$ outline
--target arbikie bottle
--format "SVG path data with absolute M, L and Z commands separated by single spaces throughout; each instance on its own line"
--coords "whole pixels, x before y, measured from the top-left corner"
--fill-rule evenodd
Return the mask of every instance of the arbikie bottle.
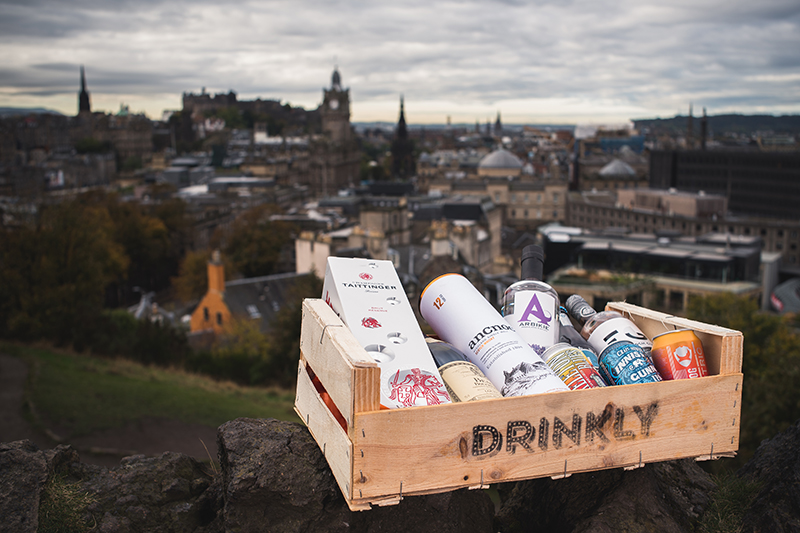
M 521 280 L 508 287 L 504 294 L 503 314 L 506 320 L 534 350 L 540 357 L 547 348 L 559 342 L 559 322 L 558 318 L 559 298 L 555 290 L 549 285 L 541 280 L 543 276 L 543 261 L 544 257 L 542 248 L 535 244 L 524 247 L 521 259 Z
M 465 402 L 497 398 L 503 398 L 500 393 L 485 376 L 476 365 L 470 362 L 468 358 L 449 343 L 428 337 L 426 341 L 432 356 L 437 365 L 446 388 L 453 402 Z

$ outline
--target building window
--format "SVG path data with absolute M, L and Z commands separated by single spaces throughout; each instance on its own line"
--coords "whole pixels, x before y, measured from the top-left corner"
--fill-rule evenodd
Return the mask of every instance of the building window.
M 525 203 L 529 203 L 529 194 L 527 193 L 525 193 L 524 197 L 524 201 Z
M 553 218 L 556 219 L 558 218 L 558 212 L 557 210 L 553 210 Z
M 537 196 L 537 202 L 540 203 L 542 202 L 542 196 L 543 195 L 539 194 Z
M 541 209 L 538 209 L 537 212 L 537 219 L 541 219 L 542 217 L 542 213 Z M 583 219 L 583 217 L 580 218 Z
M 222 313 L 221 312 L 217 312 L 216 315 L 217 324 L 220 325 L 222 325 L 223 321 Z
M 779 237 L 783 237 L 784 233 L 783 230 L 778 230 L 777 232 L 777 236 Z
M 514 218 L 516 217 L 516 211 L 517 210 L 513 209 L 511 211 L 511 217 Z
M 511 203 L 515 203 L 516 201 L 516 195 L 517 194 L 513 193 L 511 195 Z
M 760 231 L 760 233 L 762 236 L 766 236 L 767 234 L 767 230 L 762 228 Z
M 798 236 L 798 232 L 796 231 L 792 231 L 790 235 L 792 239 L 796 239 Z
M 745 227 L 744 230 L 744 234 L 746 235 L 750 235 L 750 229 L 749 227 Z
M 203 310 L 204 321 L 208 321 L 210 317 L 208 307 L 204 307 Z
M 494 194 L 494 198 L 496 203 L 500 203 L 500 194 L 499 192 L 495 192 Z
M 777 250 L 782 250 L 783 248 L 783 244 L 781 242 L 777 242 L 776 245 L 775 244 Z
M 559 197 L 558 193 L 553 193 L 553 203 L 558 203 Z
M 529 215 L 529 213 L 528 209 L 525 209 L 524 212 L 524 217 L 527 219 Z

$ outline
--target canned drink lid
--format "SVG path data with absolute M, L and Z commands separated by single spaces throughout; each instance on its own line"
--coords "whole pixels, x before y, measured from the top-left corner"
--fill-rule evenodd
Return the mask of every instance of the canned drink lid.
M 659 337 L 669 334 L 680 332 L 693 332 L 693 330 L 686 328 L 682 328 L 684 329 L 679 329 L 667 331 L 660 334 L 656 335 L 652 338 L 654 340 Z

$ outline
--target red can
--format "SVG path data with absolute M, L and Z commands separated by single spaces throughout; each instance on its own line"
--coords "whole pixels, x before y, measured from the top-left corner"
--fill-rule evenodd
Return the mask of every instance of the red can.
M 686 330 L 677 330 L 658 335 L 653 338 L 653 346 L 651 354 L 654 365 L 664 380 L 689 379 L 708 376 L 702 343 L 692 330 Z

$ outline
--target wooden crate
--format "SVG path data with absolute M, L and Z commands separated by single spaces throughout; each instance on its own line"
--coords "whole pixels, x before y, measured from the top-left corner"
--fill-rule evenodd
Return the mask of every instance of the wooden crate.
M 426 407 L 385 410 L 379 408 L 379 368 L 323 300 L 309 299 L 303 305 L 301 352 L 295 408 L 318 443 L 351 510 L 367 510 L 373 505 L 396 505 L 404 496 L 437 493 L 463 488 L 487 488 L 490 484 L 549 476 L 555 479 L 582 472 L 621 467 L 632 470 L 648 463 L 689 457 L 703 460 L 734 456 L 738 448 L 742 386 L 742 333 L 676 317 L 624 303 L 611 303 L 606 306 L 632 319 L 650 337 L 670 329 L 692 328 L 703 343 L 710 376 L 697 379 L 621 386 Z M 346 421 L 346 430 L 335 418 L 312 382 L 314 373 Z

